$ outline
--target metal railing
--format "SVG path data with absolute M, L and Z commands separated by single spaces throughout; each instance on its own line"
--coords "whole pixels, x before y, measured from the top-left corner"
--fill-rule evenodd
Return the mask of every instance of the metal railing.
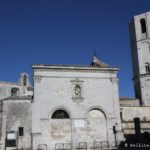
M 70 143 L 56 143 L 55 146 L 55 150 L 72 150 L 72 144 Z
M 40 144 L 39 143 L 38 148 L 37 150 L 47 150 L 47 144 Z
M 106 141 L 93 141 L 93 144 L 88 144 L 88 142 L 79 142 L 76 147 L 73 148 L 76 150 L 89 150 L 87 149 L 96 150 L 106 150 L 110 149 L 114 148 L 113 149 L 117 148 L 119 145 L 120 141 L 117 141 L 117 146 L 116 148 L 116 144 L 115 141 L 108 141 L 110 142 Z M 72 143 L 56 143 L 55 146 L 55 150 L 73 150 L 72 145 Z
M 87 150 L 87 142 L 81 142 L 79 143 L 78 144 L 78 145 L 76 149 L 80 149 Z
M 109 142 L 105 141 L 94 141 L 93 143 L 93 147 L 91 149 L 97 150 L 98 149 L 108 149 L 109 147 Z

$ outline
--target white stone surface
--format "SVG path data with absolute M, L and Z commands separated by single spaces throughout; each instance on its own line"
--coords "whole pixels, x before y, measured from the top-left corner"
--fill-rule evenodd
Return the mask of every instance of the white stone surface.
M 43 66 L 39 69 L 34 69 L 34 96 L 32 126 L 32 131 L 35 136 L 33 136 L 34 150 L 38 146 L 36 145 L 37 135 L 38 134 L 38 143 L 43 144 L 47 144 L 49 149 L 53 149 L 56 143 L 73 143 L 73 148 L 76 148 L 79 142 L 88 142 L 92 146 L 93 142 L 96 140 L 114 141 L 114 137 L 112 129 L 113 125 L 117 125 L 120 132 L 121 130 L 121 125 L 119 109 L 118 80 L 116 76 L 117 68 L 112 70 L 108 68 L 102 69 L 92 68 L 88 70 L 86 68 L 80 67 L 69 68 L 69 67 L 64 68 L 59 66 L 59 69 L 52 66 L 47 66 L 46 70 Z M 70 126 L 65 120 L 61 123 L 59 119 L 51 119 L 52 114 L 59 109 L 63 109 L 67 111 L 70 116 Z M 97 110 L 101 114 L 103 114 L 104 122 L 102 125 L 103 120 L 92 119 L 90 122 L 88 114 L 91 109 Z M 81 94 L 79 97 L 75 97 L 74 93 L 74 89 L 75 85 L 79 85 L 81 88 Z M 78 128 L 72 123 L 80 119 L 84 120 L 85 126 Z M 63 130 L 61 133 L 58 126 L 60 123 L 63 127 L 61 129 Z M 52 133 L 54 130 L 54 126 L 57 130 L 56 129 L 56 133 L 48 134 L 48 130 Z M 64 137 L 65 134 L 69 136 L 61 139 L 60 137 Z M 58 124 L 53 126 L 54 121 Z M 66 131 L 69 127 L 69 125 L 71 130 Z M 67 129 L 64 128 L 66 125 Z M 63 136 L 65 130 L 66 132 Z
M 5 145 L 6 132 L 14 131 L 17 135 L 17 145 L 16 147 L 20 148 L 18 149 L 23 148 L 30 149 L 31 147 L 31 136 L 32 118 L 31 101 L 29 100 L 7 100 L 3 101 L 3 114 L 2 131 L 2 149 L 4 149 Z M 19 127 L 23 127 L 24 133 L 24 135 L 23 136 L 19 136 L 18 131 L 19 131 Z
M 85 127 L 85 121 L 82 119 L 75 119 L 74 122 L 74 127 L 77 128 L 81 128 Z
M 147 72 L 146 65 L 149 65 L 150 68 L 150 12 L 146 12 L 146 13 L 141 14 L 134 17 L 133 20 L 131 20 L 129 24 L 130 32 L 130 37 L 132 53 L 133 74 L 133 76 L 135 92 L 136 97 L 140 99 L 141 103 L 141 105 L 146 106 L 150 106 L 150 81 L 149 83 L 150 77 L 150 70 L 148 71 Z M 142 26 L 141 21 L 142 19 L 145 20 L 145 32 L 142 32 Z

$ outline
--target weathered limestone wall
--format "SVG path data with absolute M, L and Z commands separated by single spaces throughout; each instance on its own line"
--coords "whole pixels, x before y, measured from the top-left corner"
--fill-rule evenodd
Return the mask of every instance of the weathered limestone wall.
M 33 149 L 37 149 L 39 145 L 47 145 L 49 150 L 53 149 L 55 144 L 58 142 L 69 142 L 73 143 L 73 148 L 76 148 L 80 142 L 88 142 L 88 147 L 92 147 L 95 140 L 114 141 L 113 126 L 116 126 L 118 133 L 118 140 L 120 140 L 124 137 L 121 134 L 121 126 L 119 106 L 118 84 L 115 70 L 111 72 L 107 71 L 100 71 L 90 70 L 85 70 L 81 68 L 77 69 L 58 69 L 54 70 L 52 66 L 52 71 L 48 69 L 38 70 L 34 70 L 34 100 L 32 110 L 33 110 L 33 114 L 32 118 L 33 122 L 32 126 L 33 138 Z M 55 120 L 58 125 L 54 125 L 54 120 L 51 120 L 51 117 L 54 112 L 60 109 L 62 109 L 67 111 L 70 117 L 70 123 L 64 122 L 61 123 L 63 126 L 61 133 L 57 136 L 59 128 L 59 120 Z M 93 113 L 100 114 L 98 118 L 91 118 L 87 116 L 95 116 L 88 113 L 92 110 L 98 110 L 99 113 L 95 112 Z M 79 97 L 75 95 L 75 88 L 76 84 L 80 86 L 81 90 Z M 64 134 L 65 132 L 67 132 L 65 137 Z M 69 130 L 71 125 L 71 131 Z M 65 129 L 64 125 L 67 127 Z M 54 130 L 53 132 L 52 126 Z
M 0 82 L 0 99 L 3 99 L 11 96 L 11 89 L 14 88 L 18 88 L 20 92 L 17 94 L 21 94 L 22 93 L 21 86 L 18 85 L 13 83 L 9 83 L 9 84 L 4 82 Z
M 122 119 L 122 124 L 124 132 L 124 134 L 135 134 L 134 118 L 140 118 L 141 124 L 141 133 L 148 131 L 150 132 L 150 128 L 149 124 L 150 120 L 150 107 L 121 107 Z
M 150 75 L 146 75 L 148 76 L 142 77 L 140 79 L 141 85 L 142 89 L 141 87 L 142 98 L 142 102 L 141 102 L 143 106 L 150 106 Z
M 96 141 L 107 141 L 107 128 L 106 119 L 103 113 L 98 110 L 94 109 L 96 110 L 91 110 L 87 115 L 86 122 L 87 120 L 86 124 L 87 122 L 86 127 L 87 135 L 88 143 L 90 143 L 92 147 L 92 145 L 93 143 L 91 142 Z
M 135 99 L 131 98 L 133 99 L 125 98 L 120 98 L 120 101 L 119 102 L 121 107 L 135 107 L 136 105 L 136 107 L 140 106 L 140 100 L 139 99 Z
M 71 131 L 72 133 L 71 129 L 72 131 L 71 126 L 71 120 L 69 119 L 52 119 L 50 122 L 50 127 L 51 125 L 50 132 L 51 130 L 50 135 L 51 139 L 52 143 L 51 142 L 51 147 L 54 147 L 55 149 L 55 143 L 71 143 Z
M 31 147 L 31 135 L 32 119 L 31 102 L 31 100 L 4 100 L 3 103 L 3 115 L 2 132 L 2 149 L 4 149 L 5 145 L 6 132 L 8 132 L 13 131 L 17 133 L 17 145 L 18 149 L 24 148 L 26 149 L 30 149 Z M 18 129 L 19 127 L 23 127 L 24 131 L 24 135 L 23 136 L 19 136 L 18 133 Z
M 13 88 L 17 88 L 18 90 L 17 96 L 24 96 L 33 95 L 33 91 L 29 89 L 29 87 L 19 85 L 14 83 L 0 82 L 0 99 L 4 99 L 11 96 L 11 91 Z

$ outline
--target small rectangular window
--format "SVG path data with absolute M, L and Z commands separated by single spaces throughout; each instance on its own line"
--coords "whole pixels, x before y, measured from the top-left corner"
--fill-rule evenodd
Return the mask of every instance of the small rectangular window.
M 19 127 L 19 136 L 23 136 L 24 134 L 24 128 L 23 127 Z
M 150 73 L 150 64 L 148 63 L 147 62 L 145 66 L 146 72 L 146 73 Z
M 120 112 L 120 117 L 122 121 L 123 119 L 122 112 Z

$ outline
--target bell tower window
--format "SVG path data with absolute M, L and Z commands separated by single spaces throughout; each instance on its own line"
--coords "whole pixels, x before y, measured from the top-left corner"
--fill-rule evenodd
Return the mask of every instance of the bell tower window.
M 146 33 L 146 23 L 144 18 L 143 17 L 140 21 L 141 26 L 141 30 L 142 34 Z
M 23 85 L 26 86 L 27 84 L 27 77 L 28 76 L 24 75 L 23 80 Z
M 11 96 L 18 96 L 19 92 L 19 89 L 17 88 L 12 88 L 11 91 Z
M 146 72 L 146 73 L 150 73 L 150 64 L 148 63 L 147 62 L 145 66 Z

